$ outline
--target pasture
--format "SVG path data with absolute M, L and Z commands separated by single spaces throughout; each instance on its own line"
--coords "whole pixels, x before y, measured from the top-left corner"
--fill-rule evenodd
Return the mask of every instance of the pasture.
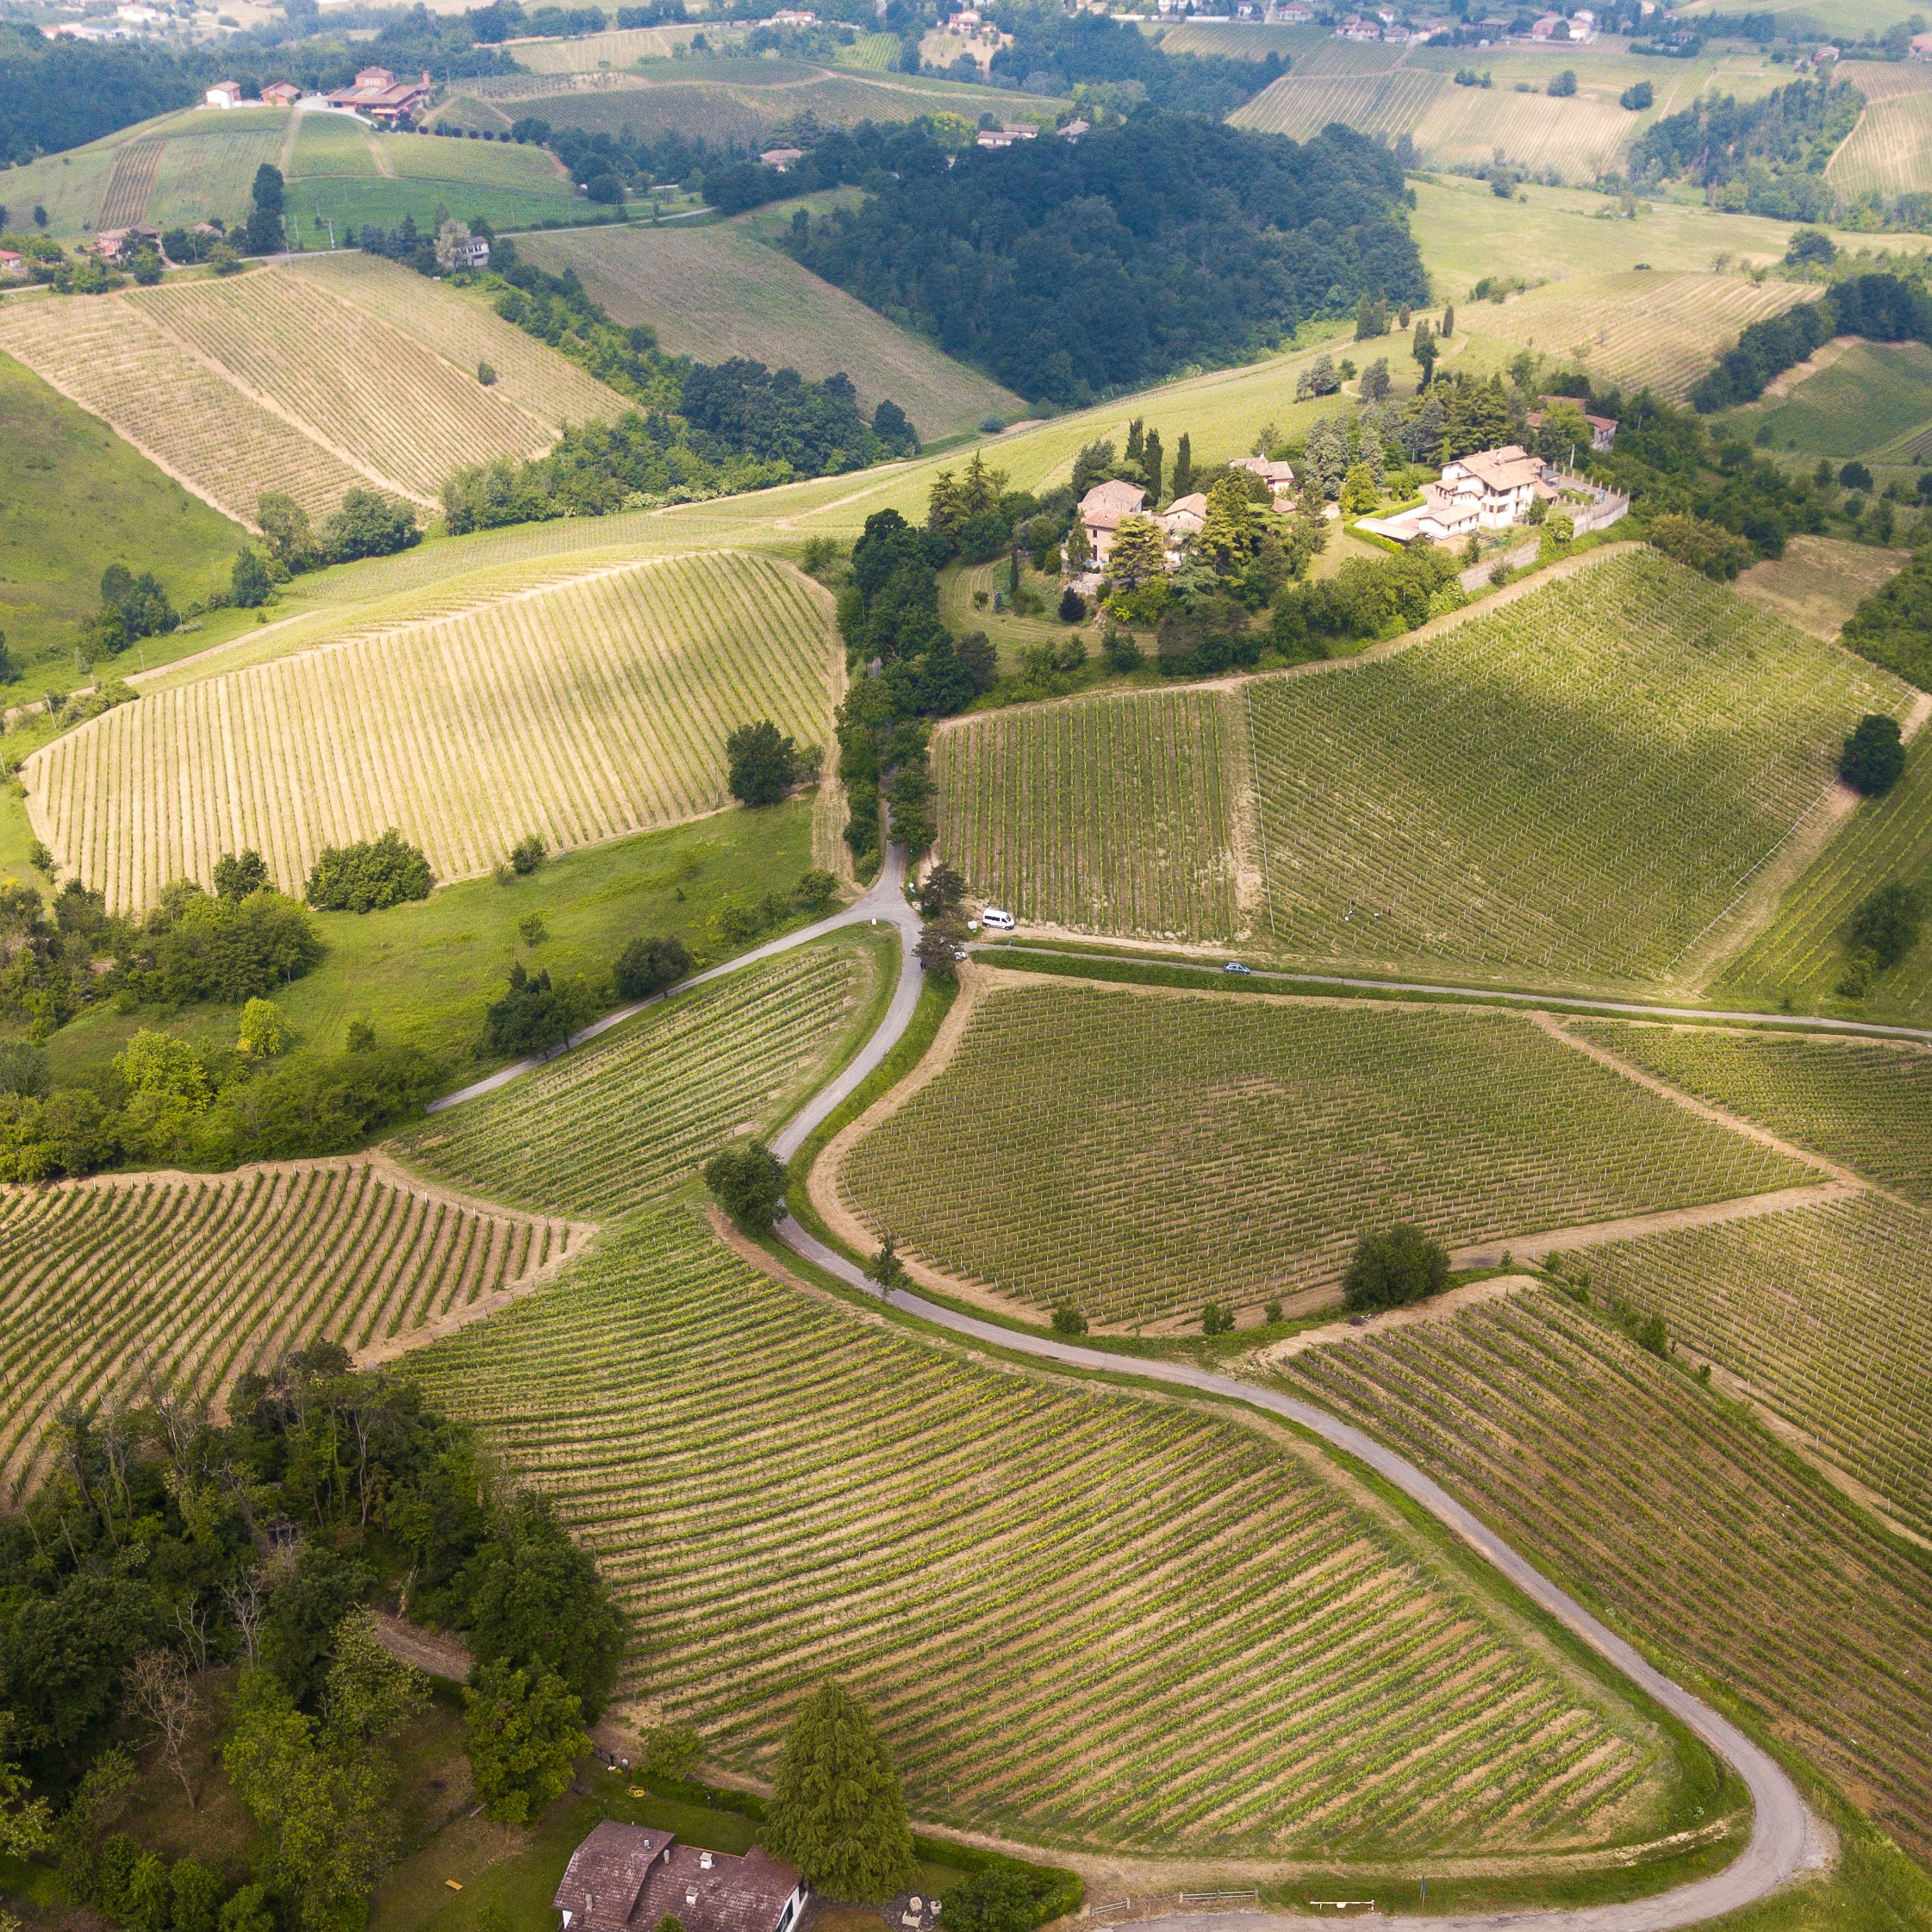
M 889 321 L 734 222 L 687 228 L 633 227 L 520 238 L 519 251 L 553 274 L 575 268 L 589 293 L 620 322 L 650 325 L 666 350 L 715 363 L 741 355 L 818 380 L 839 370 L 849 376 L 869 408 L 888 396 L 904 409 L 923 437 L 932 439 L 973 429 L 989 414 L 1010 421 L 1028 410 L 1024 400 Z
M 1591 1249 L 1587 1265 L 1599 1291 L 1622 1296 L 1643 1314 L 1662 1314 L 1674 1339 L 1736 1375 L 1754 1398 L 1797 1426 L 1831 1461 L 1879 1494 L 1922 1536 L 1932 1530 L 1932 1215 L 1873 1193 L 1849 1200 Z M 1914 1100 L 1893 1112 L 1904 1125 L 1923 1109 Z M 1896 1088 L 1874 1098 L 1876 1106 L 1896 1096 Z
M 1431 1471 L 1527 1556 L 1675 1672 L 1713 1680 L 1747 1700 L 1923 1860 L 1932 1855 L 1932 1770 L 1923 1744 L 1932 1731 L 1932 1678 L 1915 1665 L 1932 1607 L 1932 1569 L 1788 1455 L 1746 1415 L 1552 1292 L 1523 1292 L 1455 1318 L 1299 1354 L 1278 1369 L 1281 1384 L 1349 1418 Z M 1832 1924 L 1829 1915 L 1768 1923 Z
M 613 569 L 432 620 L 183 684 L 114 711 L 50 743 L 25 766 L 32 819 L 61 863 L 106 893 L 110 908 L 145 907 L 170 879 L 209 879 L 221 854 L 255 847 L 284 888 L 298 891 L 320 850 L 397 826 L 425 849 L 439 880 L 475 876 L 502 863 L 517 840 L 534 831 L 553 852 L 700 816 L 726 805 L 724 739 L 735 725 L 769 716 L 805 744 L 828 741 L 834 664 L 823 592 L 767 559 L 714 553 Z
M 849 935 L 796 950 L 656 1006 L 612 1034 L 494 1094 L 439 1115 L 390 1144 L 399 1159 L 494 1200 L 608 1218 L 682 1184 L 735 1134 L 769 1134 L 857 1048 L 853 1030 L 867 1018 L 887 969 L 878 944 Z
M 1894 881 L 1923 888 L 1932 885 L 1932 760 L 1922 741 L 1908 761 L 1904 775 L 1890 793 L 1860 801 L 1848 823 L 1782 896 L 1772 920 L 1717 974 L 1710 990 L 1717 1000 L 1790 1000 L 1803 1011 L 1844 1011 L 1875 1019 L 1932 1025 L 1932 932 L 1896 969 L 1878 977 L 1861 1002 L 1840 1002 L 1834 992 L 1845 968 L 1844 930 L 1856 906 L 1874 888 Z
M 1673 1026 L 1580 1019 L 1569 1030 L 1689 1093 L 1769 1127 L 1787 1140 L 1844 1165 L 1924 1206 L 1932 1207 L 1932 1048 L 1908 1042 L 1736 1030 L 1711 1026 Z
M 715 1765 L 767 1777 L 795 1705 L 827 1672 L 865 1699 L 893 1754 L 914 1815 L 1033 1842 L 1103 1844 L 1158 1853 L 1531 1849 L 1648 1837 L 1671 1813 L 1677 1768 L 1655 1729 L 1523 1635 L 1366 1491 L 1339 1481 L 1327 1461 L 1214 1414 L 1001 1371 L 767 1279 L 677 1206 L 643 1213 L 559 1287 L 413 1358 L 431 1401 L 475 1421 L 508 1463 L 555 1499 L 639 1622 L 631 1692 L 655 1715 L 695 1724 Z
M 78 302 L 49 300 L 0 302 L 0 346 L 65 396 L 100 418 L 150 461 L 234 522 L 252 527 L 259 497 L 266 491 L 284 491 L 319 520 L 335 508 L 348 489 L 369 486 L 375 479 L 278 414 L 265 409 L 195 355 L 142 308 L 120 296 Z
M 1114 1327 L 1196 1315 L 1206 1300 L 1256 1312 L 1266 1300 L 1337 1284 L 1360 1235 L 1410 1219 L 1452 1248 L 1812 1183 L 1816 1171 L 1698 1119 L 1555 1039 L 1524 1015 L 1475 1010 L 1301 1002 L 1031 982 L 995 987 L 973 1013 L 950 1066 L 854 1146 L 838 1179 L 851 1209 L 939 1268 L 1037 1310 L 1071 1299 L 1094 1321 Z
M 1882 588 L 1908 559 L 1905 552 L 1801 533 L 1788 539 L 1784 557 L 1761 562 L 1742 574 L 1733 587 L 1740 595 L 1805 632 L 1825 639 L 1835 639 L 1860 602 Z
M 1243 816 L 1252 820 L 1246 780 L 1245 724 L 1238 698 L 1209 689 L 1005 708 L 969 719 L 934 737 L 932 756 L 940 832 L 936 850 L 969 881 L 977 895 L 1033 921 L 1076 930 L 1194 940 L 1236 938 L 1253 923 L 1256 878 L 1243 880 L 1237 851 Z
M 1505 358 L 1525 348 L 1549 358 L 1552 365 L 1584 369 L 1600 387 L 1649 388 L 1664 399 L 1680 399 L 1745 327 L 1822 293 L 1809 284 L 1705 273 L 1631 271 L 1619 273 L 1578 276 L 1511 297 L 1503 304 L 1466 308 L 1457 324 L 1481 343 L 1495 344 Z
M 137 1175 L 46 1187 L 0 1188 L 0 1284 L 8 1308 L 7 1337 L 0 1346 L 0 1498 L 13 1499 L 45 1468 L 45 1432 L 63 1404 L 141 1403 L 146 1374 L 213 1398 L 241 1374 L 318 1336 L 357 1350 L 450 1318 L 488 1297 L 543 1280 L 593 1231 L 558 1219 L 516 1215 L 412 1183 L 385 1163 L 365 1158 L 277 1163 L 218 1175 Z

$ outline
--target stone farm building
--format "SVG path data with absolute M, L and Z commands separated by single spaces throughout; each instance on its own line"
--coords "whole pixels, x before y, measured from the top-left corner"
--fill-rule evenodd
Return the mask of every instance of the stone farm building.
M 675 1917 L 687 1932 L 790 1932 L 803 1911 L 810 1889 L 795 1867 L 754 1846 L 742 1857 L 679 1845 L 671 1833 L 607 1820 L 598 1824 L 575 1850 L 552 1900 L 564 1932 L 651 1932 L 666 1916 Z
M 1628 511 L 1629 498 L 1567 475 L 1511 444 L 1499 449 L 1470 453 L 1443 465 L 1439 480 L 1423 485 L 1423 503 L 1384 517 L 1362 517 L 1356 527 L 1399 542 L 1461 543 L 1483 530 L 1505 529 L 1528 522 L 1535 503 L 1554 504 L 1562 498 L 1577 534 L 1616 522 Z
M 1081 500 L 1078 513 L 1085 528 L 1091 553 L 1096 565 L 1103 564 L 1112 546 L 1116 532 L 1124 518 L 1141 512 L 1147 493 L 1144 487 L 1119 479 L 1112 479 L 1092 487 Z

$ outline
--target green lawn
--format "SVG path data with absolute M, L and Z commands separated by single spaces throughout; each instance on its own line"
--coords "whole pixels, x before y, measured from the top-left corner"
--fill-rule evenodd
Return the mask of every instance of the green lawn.
M 170 479 L 104 426 L 11 358 L 0 354 L 0 626 L 20 675 L 0 695 L 8 704 L 88 680 L 73 658 L 77 625 L 100 608 L 99 581 L 106 564 L 119 560 L 137 573 L 152 570 L 179 603 L 200 594 L 208 578 L 246 539 L 240 527 Z M 208 632 L 154 642 L 154 662 L 173 645 L 183 651 L 208 641 Z M 145 651 L 128 654 L 124 669 L 147 659 Z
M 483 1006 L 500 994 L 513 959 L 560 975 L 606 975 L 617 952 L 636 934 L 676 933 L 703 963 L 742 949 L 719 944 L 707 930 L 712 911 L 726 894 L 788 891 L 810 863 L 810 802 L 801 800 L 753 813 L 738 809 L 673 829 L 580 850 L 550 860 L 537 874 L 502 887 L 489 878 L 444 888 L 427 901 L 369 915 L 318 914 L 329 953 L 321 966 L 278 994 L 278 1004 L 308 1044 L 340 1050 L 351 1019 L 369 1019 L 381 1032 L 433 1049 L 481 1047 Z M 232 1044 L 236 1016 L 230 1007 L 195 1007 L 170 1021 L 149 1008 L 122 1014 L 104 1005 L 72 1021 L 47 1043 L 58 1083 L 99 1073 L 139 1026 L 160 1025 L 208 1046 Z M 542 913 L 550 935 L 534 949 L 519 939 L 518 923 L 533 912 Z

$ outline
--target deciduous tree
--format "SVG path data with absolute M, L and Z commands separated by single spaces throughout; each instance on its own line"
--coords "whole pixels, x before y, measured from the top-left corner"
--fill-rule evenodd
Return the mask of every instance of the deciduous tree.
M 524 1669 L 498 1661 L 478 1667 L 474 1685 L 464 1692 L 465 1748 L 472 1770 L 477 1795 L 490 1818 L 508 1826 L 527 1824 L 568 1787 L 575 1761 L 590 1748 L 590 1740 L 580 1724 L 581 1702 L 552 1671 Z

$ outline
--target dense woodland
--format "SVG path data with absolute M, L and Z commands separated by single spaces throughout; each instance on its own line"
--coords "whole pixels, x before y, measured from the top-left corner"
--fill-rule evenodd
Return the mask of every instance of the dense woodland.
M 1044 138 L 1005 150 L 969 150 L 954 160 L 934 142 L 903 153 L 899 178 L 884 180 L 862 208 L 795 221 L 792 246 L 800 261 L 882 313 L 928 333 L 950 353 L 975 363 L 1023 395 L 1072 407 L 1159 377 L 1190 363 L 1228 362 L 1273 346 L 1308 317 L 1352 308 L 1363 293 L 1421 303 L 1427 281 L 1403 215 L 1401 170 L 1387 148 L 1337 125 L 1305 145 L 1150 109 L 1075 142 Z

